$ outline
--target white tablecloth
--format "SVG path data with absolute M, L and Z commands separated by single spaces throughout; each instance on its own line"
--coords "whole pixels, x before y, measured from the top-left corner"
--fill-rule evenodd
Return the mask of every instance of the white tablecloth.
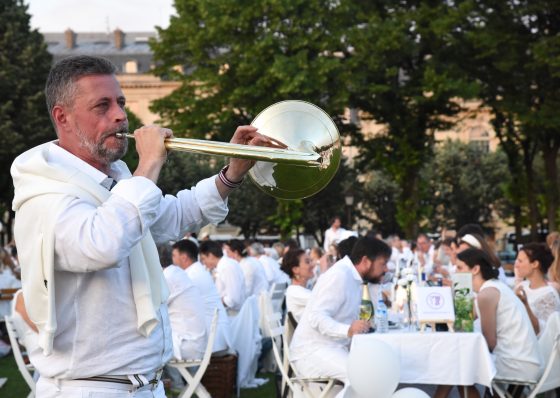
M 359 350 L 361 346 L 375 339 L 386 343 L 393 347 L 400 359 L 401 367 L 400 382 L 409 384 L 466 385 L 480 384 L 489 387 L 496 371 L 492 358 L 484 338 L 481 333 L 416 332 L 418 333 L 392 333 L 382 334 L 376 333 L 353 336 L 351 350 Z

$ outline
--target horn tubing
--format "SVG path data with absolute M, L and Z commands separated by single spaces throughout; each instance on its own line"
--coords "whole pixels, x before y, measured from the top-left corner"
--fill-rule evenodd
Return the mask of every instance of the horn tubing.
M 173 138 L 168 138 L 164 140 L 165 146 L 168 150 L 215 155 L 220 155 L 237 158 L 250 160 L 270 162 L 285 164 L 317 167 L 321 165 L 322 158 L 320 154 L 313 152 L 304 152 L 287 149 L 274 148 L 230 143 L 195 139 Z M 134 138 L 134 134 L 126 134 L 125 137 L 130 138 Z

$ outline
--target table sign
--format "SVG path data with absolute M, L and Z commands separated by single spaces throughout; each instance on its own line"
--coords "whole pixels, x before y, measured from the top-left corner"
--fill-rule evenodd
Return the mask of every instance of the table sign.
M 453 324 L 455 320 L 455 315 L 451 289 L 450 287 L 417 287 L 417 315 L 421 330 L 424 331 L 427 324 L 431 325 L 433 331 L 435 331 L 435 323 L 446 323 L 448 326 L 450 331 L 453 331 Z

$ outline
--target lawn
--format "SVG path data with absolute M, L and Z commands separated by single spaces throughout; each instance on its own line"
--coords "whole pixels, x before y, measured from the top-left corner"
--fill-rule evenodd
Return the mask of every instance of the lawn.
M 12 355 L 11 354 L 0 359 L 0 378 L 8 378 L 7 384 L 0 388 L 0 397 L 5 398 L 26 398 L 29 392 L 29 388 L 21 376 Z M 275 391 L 271 373 L 264 375 L 259 375 L 257 377 L 268 378 L 269 382 L 257 389 L 243 389 L 240 394 L 241 398 L 269 398 L 275 396 Z

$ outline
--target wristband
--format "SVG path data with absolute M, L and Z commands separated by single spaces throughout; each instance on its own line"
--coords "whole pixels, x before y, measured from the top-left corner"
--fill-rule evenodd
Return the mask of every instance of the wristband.
M 232 181 L 226 177 L 226 173 L 229 167 L 229 165 L 227 165 L 223 168 L 222 168 L 218 175 L 219 178 L 222 183 L 231 189 L 235 189 L 242 185 L 243 179 L 237 182 L 233 181 Z

